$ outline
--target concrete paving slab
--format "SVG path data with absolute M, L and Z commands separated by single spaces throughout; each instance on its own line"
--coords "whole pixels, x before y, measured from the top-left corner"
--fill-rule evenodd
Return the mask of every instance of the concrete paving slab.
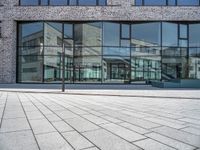
M 0 127 L 0 132 L 12 132 L 25 130 L 29 130 L 30 128 L 30 127 L 26 118 L 17 118 L 15 119 L 3 119 L 1 129 Z
M 53 133 L 42 134 L 36 135 L 36 138 L 38 142 L 39 146 L 41 150 L 73 150 L 73 148 L 65 141 L 61 135 L 56 132 L 51 132 Z
M 37 120 L 30 120 L 30 123 L 33 130 L 34 134 L 39 134 L 51 132 L 55 132 L 56 131 L 54 127 L 50 124 L 51 123 L 46 120 L 48 119 L 41 119 Z
M 36 142 L 34 137 L 31 131 L 32 130 L 29 130 L 25 131 L 16 132 L 4 133 L 0 133 L 0 149 L 3 150 L 39 150 L 39 149 Z
M 141 149 L 126 141 L 115 135 L 114 135 L 111 133 L 105 130 L 101 129 L 100 130 L 92 131 L 84 133 L 85 136 L 89 139 L 98 147 L 102 150 L 123 150 L 121 149 L 126 150 L 141 150 Z
M 62 134 L 67 141 L 77 150 L 84 149 L 91 147 L 95 146 L 94 145 L 84 137 L 77 132 L 75 131 L 71 131 L 73 132 L 68 132 L 62 133 Z
M 66 122 L 70 124 L 72 126 L 77 130 L 80 132 L 90 131 L 92 130 L 96 130 L 100 128 L 101 127 L 99 127 L 92 123 L 82 118 L 73 118 L 71 119 L 67 119 Z
M 188 144 L 196 147 L 200 147 L 200 136 L 195 135 L 191 134 L 190 133 L 175 129 L 167 127 L 163 126 L 165 127 L 163 127 L 152 129 L 154 132 L 164 135 L 170 138 L 178 140 Z
M 147 138 L 146 137 L 133 131 L 127 129 L 115 124 L 111 123 L 109 124 L 101 125 L 102 127 L 109 131 L 130 142 L 137 141 L 143 139 Z
M 73 128 L 68 125 L 68 124 L 63 121 L 56 121 L 58 122 L 54 122 L 52 123 L 55 128 L 60 132 L 65 132 L 75 130 Z
M 150 134 L 146 134 L 144 135 L 150 138 L 160 142 L 161 143 L 165 144 L 179 150 L 193 150 L 196 148 L 193 146 L 191 146 L 182 142 L 169 138 L 165 136 L 163 136 L 159 134 L 155 133 L 148 133 Z
M 144 149 L 145 150 L 175 150 L 175 148 L 173 148 L 158 142 L 151 139 L 144 139 L 146 140 L 137 141 L 139 142 L 135 142 L 133 143 L 140 147 Z
M 196 150 L 200 148 L 200 138 L 198 130 L 200 130 L 199 124 L 200 110 L 200 105 L 198 95 L 199 91 L 192 91 L 168 90 L 164 91 L 140 90 L 135 91 L 133 90 L 95 90 L 97 91 L 89 90 L 79 90 L 77 94 L 69 90 L 64 94 L 49 91 L 44 89 L 42 94 L 40 90 L 26 93 L 22 91 L 18 93 L 14 92 L 1 92 L 3 93 L 0 99 L 0 104 L 1 114 L 0 118 L 3 117 L 2 124 L 0 122 L 0 136 L 4 143 L 8 143 L 12 146 L 18 142 L 17 148 L 27 150 L 27 145 L 23 143 L 30 134 L 31 139 L 36 137 L 40 146 L 40 150 L 44 149 L 53 150 L 67 149 L 96 150 L 113 150 L 140 149 L 145 148 L 153 150 L 160 149 L 165 149 Z M 30 144 L 31 150 L 34 139 L 26 142 Z M 16 135 L 14 133 L 30 131 L 27 133 Z M 4 148 L 0 143 L 0 150 Z M 15 142 L 14 135 L 18 138 Z M 3 114 L 5 104 L 7 106 Z M 6 118 L 14 117 L 14 119 L 6 119 Z M 66 134 L 65 139 L 63 134 Z M 34 145 L 32 150 L 35 150 Z M 90 95 L 91 93 L 97 95 Z M 169 98 L 172 94 L 174 96 Z M 28 116 L 27 118 L 23 114 Z M 36 145 L 37 150 L 37 144 L 35 140 Z

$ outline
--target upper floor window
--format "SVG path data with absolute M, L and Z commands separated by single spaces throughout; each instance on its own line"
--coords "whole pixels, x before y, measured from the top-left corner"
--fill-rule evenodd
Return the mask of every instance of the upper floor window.
M 107 5 L 107 0 L 20 0 L 20 5 L 27 6 L 41 5 L 43 6 L 47 5 L 60 6 L 65 6 L 67 5 L 74 6 L 72 5 L 77 6 L 102 6 Z
M 138 6 L 196 6 L 200 5 L 200 0 L 135 0 L 135 5 Z

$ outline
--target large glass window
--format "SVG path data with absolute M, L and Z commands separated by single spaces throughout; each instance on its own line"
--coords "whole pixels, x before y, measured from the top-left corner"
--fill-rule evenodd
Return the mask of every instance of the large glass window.
M 19 44 L 17 45 L 22 46 L 42 46 L 43 44 L 43 23 L 35 22 L 37 23 L 30 23 L 20 24 L 19 27 Z
M 132 44 L 140 46 L 160 46 L 161 42 L 160 40 L 161 35 L 161 31 L 160 27 L 161 29 L 160 23 L 154 22 L 156 23 L 144 23 L 132 24 L 131 29 L 132 34 L 131 37 L 132 37 L 131 42 Z
M 45 22 L 47 23 L 44 23 L 44 45 L 47 46 L 62 46 L 62 33 L 63 35 L 62 27 L 62 23 L 49 22 Z
M 50 5 L 67 5 L 67 3 L 68 5 L 67 0 L 50 0 Z
M 144 0 L 144 5 L 166 5 L 166 0 Z
M 162 46 L 178 46 L 178 24 L 174 23 L 168 23 L 164 22 L 166 23 L 162 23 Z
M 20 5 L 39 5 L 39 1 L 37 0 L 20 0 Z
M 79 0 L 79 5 L 97 5 L 97 0 Z
M 65 81 L 71 83 L 127 83 L 139 81 L 154 80 L 166 80 L 191 78 L 200 79 L 200 23 L 192 22 L 105 22 L 51 22 L 46 21 L 42 22 L 29 22 L 19 23 L 18 27 L 18 82 L 61 82 L 63 70 L 62 57 L 63 43 L 65 47 Z
M 116 23 L 112 23 L 106 22 L 104 24 L 103 39 L 104 41 L 103 42 L 104 46 L 119 46 L 120 44 L 120 24 Z
M 135 5 L 138 6 L 144 5 L 145 7 L 145 5 L 148 6 L 167 6 L 165 5 L 174 6 L 176 5 L 181 6 L 195 6 L 199 5 L 199 0 L 135 0 Z
M 28 6 L 31 5 L 29 6 L 36 5 L 44 5 L 42 6 L 49 5 L 61 6 L 72 5 L 88 6 L 103 6 L 107 4 L 107 0 L 20 0 L 20 5 Z
M 177 5 L 199 5 L 199 0 L 177 0 Z

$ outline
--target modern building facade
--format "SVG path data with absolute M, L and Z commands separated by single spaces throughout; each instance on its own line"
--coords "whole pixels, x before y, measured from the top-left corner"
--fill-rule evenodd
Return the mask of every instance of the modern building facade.
M 66 83 L 128 83 L 128 84 L 140 82 L 153 81 L 168 81 L 176 79 L 187 79 L 196 80 L 200 79 L 200 0 L 1 0 L 0 9 L 0 83 L 59 83 L 62 79 L 63 71 L 62 50 L 64 44 L 65 54 L 65 60 L 64 64 L 65 68 L 65 79 Z

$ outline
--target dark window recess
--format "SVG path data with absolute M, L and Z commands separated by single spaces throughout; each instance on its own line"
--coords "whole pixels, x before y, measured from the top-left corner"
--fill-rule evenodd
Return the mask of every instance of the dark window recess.
M 20 0 L 20 5 L 25 6 L 35 6 L 40 5 L 45 6 L 49 5 L 56 6 L 67 6 L 67 5 L 71 6 L 75 5 L 74 6 L 80 5 L 78 6 L 103 6 L 107 5 L 107 0 Z
M 135 5 L 138 6 L 198 6 L 200 5 L 200 1 L 198 0 L 135 0 Z

